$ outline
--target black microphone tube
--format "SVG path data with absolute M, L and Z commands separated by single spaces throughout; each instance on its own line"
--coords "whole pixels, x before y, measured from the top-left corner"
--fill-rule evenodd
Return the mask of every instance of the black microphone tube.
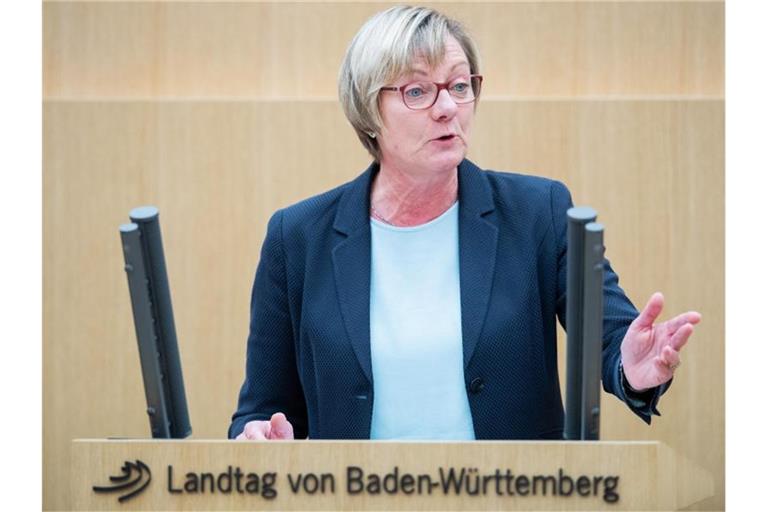
M 572 207 L 567 211 L 568 223 L 567 276 L 566 321 L 567 343 L 566 382 L 566 402 L 564 438 L 568 440 L 581 440 L 582 423 L 583 361 L 583 351 L 584 291 L 585 225 L 596 220 L 596 212 L 588 207 Z
M 185 438 L 192 432 L 188 412 L 175 327 L 173 319 L 171 299 L 160 230 L 158 209 L 152 205 L 131 209 L 130 220 L 139 226 L 141 233 L 141 242 L 148 257 L 145 263 L 148 277 L 151 282 L 150 288 L 154 293 L 152 303 L 154 307 L 155 317 L 158 321 L 158 343 L 165 348 L 159 352 L 165 355 L 162 361 L 164 382 L 169 400 L 166 404 L 169 409 L 169 419 L 171 423 L 171 438 Z
M 581 440 L 599 440 L 600 400 L 600 386 L 602 370 L 603 310 L 603 282 L 604 250 L 603 239 L 604 229 L 601 224 L 593 222 L 585 225 L 584 292 L 583 337 L 583 355 L 581 427 Z

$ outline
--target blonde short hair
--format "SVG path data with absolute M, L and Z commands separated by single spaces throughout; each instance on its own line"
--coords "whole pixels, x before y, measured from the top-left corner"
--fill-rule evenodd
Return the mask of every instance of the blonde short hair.
M 349 45 L 339 75 L 339 97 L 346 116 L 364 146 L 377 162 L 381 158 L 377 139 L 369 134 L 380 134 L 382 123 L 378 103 L 379 89 L 397 79 L 409 70 L 417 56 L 425 58 L 430 66 L 439 65 L 444 57 L 446 36 L 454 36 L 465 53 L 469 62 L 471 74 L 479 74 L 479 57 L 475 44 L 460 23 L 431 8 L 422 7 L 396 6 L 376 14 L 364 24 Z

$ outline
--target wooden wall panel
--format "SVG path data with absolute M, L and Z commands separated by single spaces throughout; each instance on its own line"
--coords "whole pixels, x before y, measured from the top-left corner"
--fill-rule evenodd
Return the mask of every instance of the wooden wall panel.
M 160 2 L 69 2 L 44 4 L 43 45 L 44 94 L 48 97 L 119 96 L 142 97 L 165 96 L 336 96 L 336 77 L 346 46 L 361 24 L 371 15 L 390 3 Z M 494 2 L 460 3 L 433 4 L 464 21 L 480 46 L 487 94 L 531 96 L 689 94 L 722 96 L 724 79 L 724 8 L 722 2 Z
M 224 437 L 243 373 L 250 286 L 268 216 L 277 208 L 332 187 L 355 176 L 369 161 L 334 101 L 277 102 L 203 101 L 79 102 L 48 101 L 44 109 L 44 211 L 45 423 L 46 459 L 57 463 L 46 464 L 46 505 L 58 502 L 70 438 L 148 435 L 137 354 L 117 228 L 132 206 L 149 203 L 159 205 L 195 438 Z M 576 202 L 596 207 L 606 227 L 608 253 L 629 295 L 640 303 L 657 287 L 667 293 L 669 311 L 698 307 L 706 319 L 686 352 L 686 365 L 662 405 L 663 416 L 649 430 L 611 397 L 604 397 L 606 412 L 603 424 L 606 439 L 662 439 L 709 470 L 722 482 L 723 390 L 710 384 L 723 381 L 723 174 L 723 106 L 721 101 L 547 101 L 521 102 L 487 101 L 478 112 L 471 157 L 485 167 L 534 173 L 562 180 L 570 186 Z

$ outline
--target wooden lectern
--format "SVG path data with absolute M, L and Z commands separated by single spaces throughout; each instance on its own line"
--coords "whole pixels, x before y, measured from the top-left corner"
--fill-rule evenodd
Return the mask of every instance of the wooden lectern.
M 712 476 L 661 442 L 581 442 L 487 441 L 465 442 L 276 441 L 262 443 L 219 440 L 75 440 L 72 444 L 71 505 L 74 510 L 504 510 L 677 510 L 714 495 Z

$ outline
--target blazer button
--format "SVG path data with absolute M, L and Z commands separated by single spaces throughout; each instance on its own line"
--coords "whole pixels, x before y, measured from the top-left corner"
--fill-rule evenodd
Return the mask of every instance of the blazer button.
M 473 378 L 469 385 L 469 389 L 471 393 L 476 394 L 483 390 L 485 384 L 483 379 L 479 377 Z

